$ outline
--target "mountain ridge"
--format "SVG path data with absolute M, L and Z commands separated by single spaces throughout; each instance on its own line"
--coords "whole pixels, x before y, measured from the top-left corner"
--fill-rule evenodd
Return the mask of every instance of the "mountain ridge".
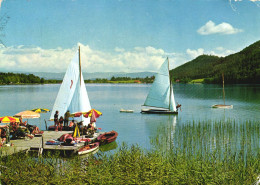
M 114 76 L 115 77 L 127 77 L 134 78 L 139 77 L 141 78 L 150 77 L 156 74 L 153 72 L 138 72 L 134 73 L 116 72 L 101 72 L 87 73 L 83 72 L 83 76 L 85 80 L 94 80 L 99 78 L 100 79 L 110 79 Z M 61 73 L 57 73 L 41 72 L 24 72 L 22 73 L 29 74 L 33 74 L 36 76 L 38 76 L 47 80 L 62 80 L 65 74 L 65 72 Z

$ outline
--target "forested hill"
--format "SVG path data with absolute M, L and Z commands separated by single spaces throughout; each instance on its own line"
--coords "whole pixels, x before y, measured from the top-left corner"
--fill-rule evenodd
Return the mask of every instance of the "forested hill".
M 26 75 L 27 74 L 22 74 L 6 73 L 0 72 L 0 85 L 11 84 L 32 84 L 39 83 L 37 84 L 44 83 L 44 79 L 39 77 L 32 74 Z
M 204 82 L 209 83 L 222 83 L 222 78 L 221 76 L 224 72 L 225 79 L 225 83 L 260 83 L 260 40 L 239 52 L 225 57 L 210 56 L 206 55 L 202 55 L 191 61 L 170 71 L 173 80 L 180 80 L 180 82 L 188 82 L 195 79 L 204 79 Z

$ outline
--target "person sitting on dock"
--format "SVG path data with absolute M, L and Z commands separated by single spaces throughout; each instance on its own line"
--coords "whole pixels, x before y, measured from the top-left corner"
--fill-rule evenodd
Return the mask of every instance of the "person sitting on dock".
M 40 127 L 38 127 L 34 125 L 33 124 L 33 128 L 32 135 L 39 134 L 43 134 L 43 131 L 40 131 L 39 128 Z
M 21 116 L 19 120 L 20 122 L 20 126 L 26 126 L 27 122 L 28 121 L 23 122 L 22 119 L 22 118 Z
M 94 123 L 89 123 L 87 127 L 87 132 L 92 135 L 94 134 L 96 129 L 95 128 Z

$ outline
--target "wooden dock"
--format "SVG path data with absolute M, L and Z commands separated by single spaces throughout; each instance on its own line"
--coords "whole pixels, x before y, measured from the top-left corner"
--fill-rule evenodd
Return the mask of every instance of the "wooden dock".
M 57 150 L 70 151 L 76 153 L 80 147 L 81 148 L 84 144 L 84 142 L 77 143 L 77 144 L 73 146 L 53 145 L 46 145 L 46 142 L 53 139 L 57 139 L 64 134 L 71 133 L 73 132 L 71 131 L 44 131 L 43 135 L 40 137 L 35 137 L 31 139 L 25 138 L 27 139 L 20 139 L 12 140 L 11 139 L 10 144 L 14 146 L 5 146 L 0 148 L 0 156 L 12 155 L 12 154 L 20 152 L 29 151 L 33 150 L 34 151 L 39 151 L 40 153 L 44 150 Z M 95 133 L 93 138 L 89 138 L 94 141 L 101 133 Z

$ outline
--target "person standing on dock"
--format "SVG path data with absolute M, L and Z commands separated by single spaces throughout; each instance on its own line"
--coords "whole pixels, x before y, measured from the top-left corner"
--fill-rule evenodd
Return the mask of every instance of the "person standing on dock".
M 68 123 L 70 115 L 70 111 L 68 109 L 64 116 L 64 126 L 67 127 L 68 127 Z
M 6 143 L 7 145 L 10 141 L 10 133 L 9 126 L 7 124 L 6 131 Z
M 57 109 L 54 116 L 54 119 L 55 131 L 58 131 L 58 127 L 59 121 L 58 120 L 59 112 Z
M 62 131 L 63 124 L 64 120 L 62 116 L 61 116 L 59 120 L 59 131 Z

